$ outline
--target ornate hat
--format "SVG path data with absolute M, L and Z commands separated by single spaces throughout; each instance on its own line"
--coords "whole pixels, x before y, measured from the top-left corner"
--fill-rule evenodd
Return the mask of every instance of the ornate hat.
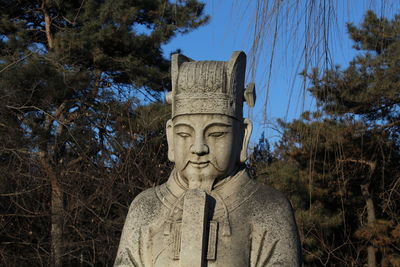
M 181 54 L 176 54 L 172 55 L 171 66 L 172 92 L 169 92 L 166 97 L 167 103 L 172 104 L 172 119 L 178 115 L 191 114 L 221 114 L 230 116 L 237 119 L 243 119 L 243 101 L 247 101 L 249 106 L 253 108 L 255 101 L 255 96 L 254 83 L 249 84 L 245 91 L 244 84 L 246 65 L 246 56 L 244 52 L 236 51 L 232 55 L 229 61 L 195 61 Z

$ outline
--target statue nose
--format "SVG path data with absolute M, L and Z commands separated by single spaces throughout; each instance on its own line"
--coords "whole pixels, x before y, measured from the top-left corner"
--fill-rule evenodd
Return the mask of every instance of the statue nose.
M 209 147 L 203 142 L 196 142 L 196 143 L 192 145 L 190 149 L 191 153 L 199 155 L 199 156 L 204 155 L 209 153 Z

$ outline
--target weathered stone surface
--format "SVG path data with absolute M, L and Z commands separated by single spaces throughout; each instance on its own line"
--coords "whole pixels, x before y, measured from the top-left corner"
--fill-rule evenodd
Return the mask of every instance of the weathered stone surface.
M 244 167 L 249 139 L 251 134 L 252 126 L 250 120 L 241 118 L 244 98 L 250 105 L 254 105 L 255 97 L 254 87 L 250 86 L 245 92 L 244 87 L 245 57 L 243 52 L 235 52 L 229 62 L 203 61 L 197 62 L 181 55 L 173 56 L 171 69 L 173 90 L 167 97 L 167 101 L 172 104 L 173 117 L 167 124 L 167 135 L 169 148 L 168 157 L 176 165 L 166 184 L 147 190 L 138 195 L 132 203 L 127 216 L 114 266 L 226 266 L 235 267 L 252 266 L 301 266 L 301 259 L 299 239 L 291 205 L 283 195 L 270 187 L 256 183 L 248 174 Z
M 188 189 L 185 193 L 182 218 L 182 222 L 180 230 L 180 239 L 175 241 L 176 245 L 178 245 L 180 240 L 180 257 L 179 258 L 181 267 L 200 267 L 204 266 L 205 260 L 205 249 L 206 233 L 205 229 L 207 220 L 206 215 L 207 210 L 206 195 L 204 191 L 197 189 Z

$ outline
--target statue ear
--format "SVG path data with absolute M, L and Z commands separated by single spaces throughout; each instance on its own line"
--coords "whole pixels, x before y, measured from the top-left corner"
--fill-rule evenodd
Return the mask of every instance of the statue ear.
M 242 147 L 240 155 L 240 162 L 243 163 L 247 160 L 247 151 L 250 138 L 252 131 L 253 125 L 252 127 L 252 122 L 248 119 L 246 118 L 244 121 L 244 133 Z
M 168 159 L 172 162 L 174 162 L 174 150 L 173 133 L 173 124 L 172 119 L 171 119 L 167 121 L 166 126 L 166 131 L 168 147 Z

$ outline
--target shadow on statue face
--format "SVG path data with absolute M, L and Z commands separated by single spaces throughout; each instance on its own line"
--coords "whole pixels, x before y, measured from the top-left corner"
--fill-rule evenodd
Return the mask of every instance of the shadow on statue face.
M 215 114 L 190 114 L 177 116 L 171 121 L 167 122 L 167 132 L 169 151 L 169 159 L 175 163 L 175 168 L 178 172 L 181 178 L 188 183 L 188 188 L 200 188 L 207 191 L 210 191 L 215 181 L 222 179 L 232 174 L 245 159 L 246 152 L 251 130 L 251 124 L 246 120 L 244 123 L 225 115 Z

